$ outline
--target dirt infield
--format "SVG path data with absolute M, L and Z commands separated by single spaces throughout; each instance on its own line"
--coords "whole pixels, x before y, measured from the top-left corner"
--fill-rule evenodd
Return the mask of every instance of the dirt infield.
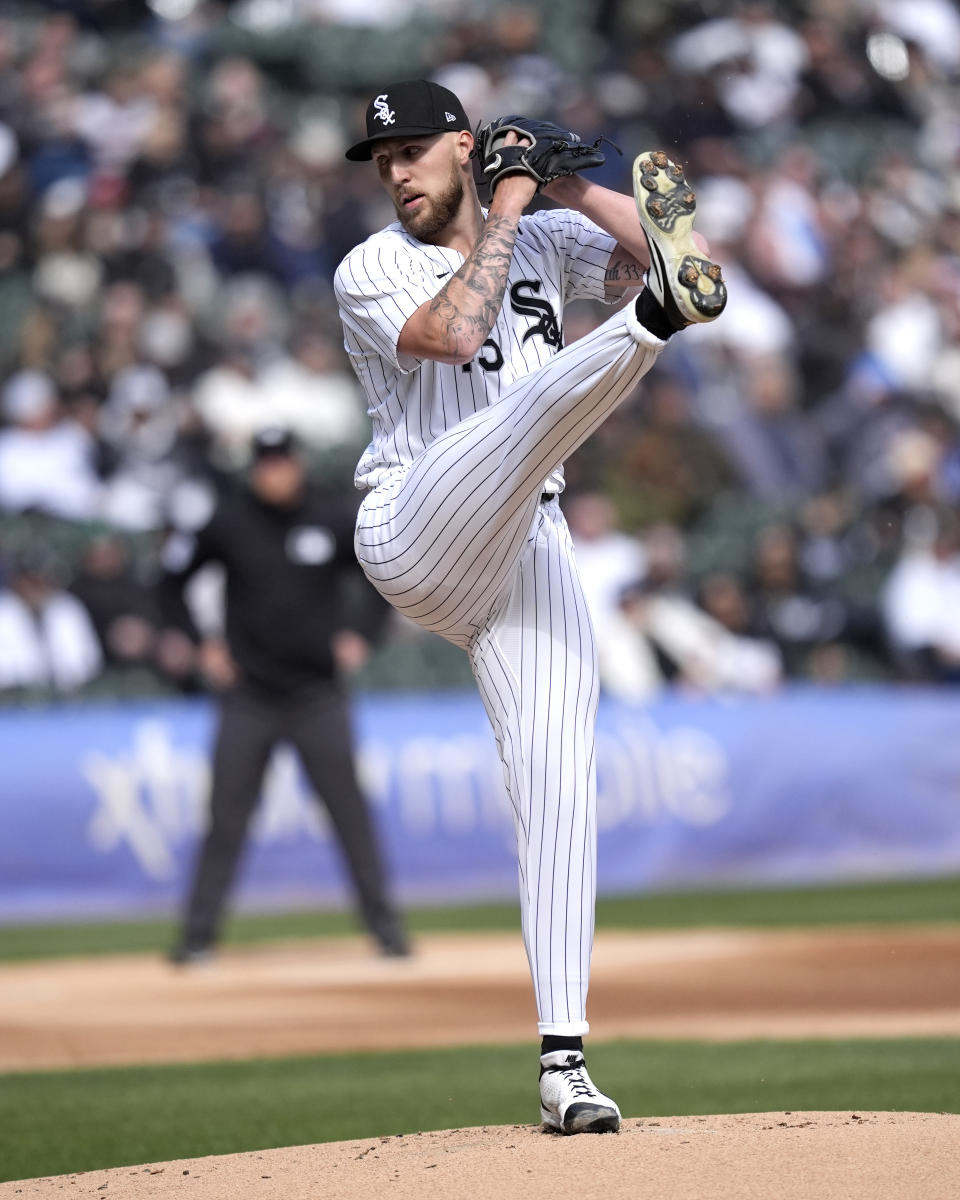
M 0 1200 L 46 1200 L 62 1193 L 99 1200 L 376 1200 L 529 1200 L 554 1190 L 556 1181 L 579 1200 L 815 1200 L 954 1200 L 960 1185 L 960 1115 L 861 1113 L 785 1113 L 627 1120 L 620 1136 L 559 1138 L 531 1126 L 461 1129 L 203 1158 L 0 1184 Z M 0 1071 L 114 1063 L 177 1061 L 367 1048 L 533 1040 L 535 1029 L 528 972 L 518 935 L 422 936 L 411 960 L 380 960 L 359 939 L 302 942 L 226 952 L 209 967 L 176 971 L 157 957 L 133 956 L 20 963 L 0 967 Z M 939 926 L 808 931 L 601 932 L 596 941 L 590 1015 L 598 1037 L 680 1037 L 705 1038 L 933 1035 L 960 1036 L 960 928 Z M 483 1023 L 467 1026 L 463 1014 L 480 1011 Z
M 379 960 L 361 940 L 341 939 L 227 951 L 209 967 L 175 970 L 155 955 L 17 963 L 0 967 L 0 1071 L 68 1066 L 232 1058 L 387 1047 L 521 1041 L 535 1037 L 532 991 L 519 934 L 424 935 L 410 960 Z M 595 1037 L 705 1038 L 940 1035 L 960 1036 L 960 928 L 942 927 L 824 931 L 699 931 L 668 933 L 601 932 L 595 946 L 590 1011 Z M 482 1022 L 467 1025 L 464 1014 L 482 1011 Z
M 826 1200 L 955 1200 L 960 1172 L 960 1116 L 907 1113 L 794 1113 L 784 1113 L 628 1120 L 621 1134 L 567 1138 L 545 1135 L 532 1126 L 453 1130 L 229 1155 L 0 1184 L 0 1200 L 51 1200 L 64 1194 L 100 1200 L 342 1200 L 524 1200 L 558 1193 L 582 1200 Z

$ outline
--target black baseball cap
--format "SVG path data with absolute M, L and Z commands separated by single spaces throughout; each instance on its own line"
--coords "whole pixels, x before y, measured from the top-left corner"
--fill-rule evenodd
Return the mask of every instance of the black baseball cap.
M 268 427 L 255 432 L 251 442 L 252 461 L 256 462 L 268 456 L 291 456 L 296 454 L 297 450 L 296 440 L 290 430 L 282 427 Z
M 395 83 L 381 89 L 368 105 L 366 113 L 367 137 L 346 150 L 346 159 L 353 161 L 371 160 L 371 145 L 378 140 L 394 137 L 424 136 L 440 132 L 472 130 L 470 122 L 459 99 L 452 91 L 430 80 L 415 80 Z

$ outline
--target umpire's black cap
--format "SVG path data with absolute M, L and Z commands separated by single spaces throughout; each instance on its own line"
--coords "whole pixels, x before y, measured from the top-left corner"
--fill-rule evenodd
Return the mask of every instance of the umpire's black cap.
M 370 101 L 366 113 L 367 137 L 346 150 L 346 158 L 353 161 L 371 160 L 371 144 L 385 138 L 429 135 L 440 132 L 471 130 L 471 124 L 458 97 L 450 90 L 430 80 L 415 80 L 395 83 L 384 88 Z

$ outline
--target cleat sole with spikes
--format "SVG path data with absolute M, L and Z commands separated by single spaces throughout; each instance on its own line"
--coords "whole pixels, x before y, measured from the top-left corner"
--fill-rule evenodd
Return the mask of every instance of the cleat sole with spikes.
M 664 151 L 656 150 L 639 155 L 634 162 L 634 193 L 640 222 L 650 249 L 651 267 L 647 277 L 647 285 L 675 328 L 713 320 L 723 311 L 728 299 L 720 265 L 707 259 L 692 235 L 697 196 L 686 180 L 682 167 L 668 158 Z

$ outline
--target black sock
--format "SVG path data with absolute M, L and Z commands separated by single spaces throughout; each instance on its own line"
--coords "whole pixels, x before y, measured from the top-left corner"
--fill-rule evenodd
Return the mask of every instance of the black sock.
M 639 323 L 656 337 L 662 340 L 666 340 L 678 330 L 670 321 L 665 312 L 648 288 L 645 287 L 637 298 L 635 310 Z
M 544 1035 L 541 1044 L 541 1055 L 557 1051 L 583 1051 L 583 1042 L 582 1037 L 569 1037 L 550 1035 Z

